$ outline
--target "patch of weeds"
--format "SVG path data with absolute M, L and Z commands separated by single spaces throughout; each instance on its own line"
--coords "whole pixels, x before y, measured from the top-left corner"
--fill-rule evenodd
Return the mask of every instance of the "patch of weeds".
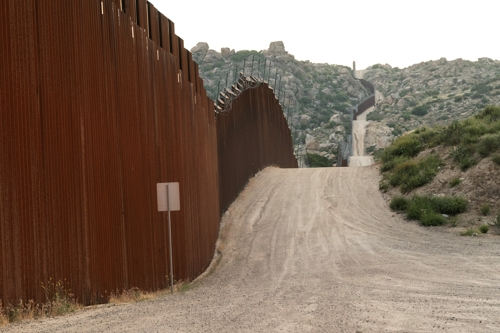
M 473 228 L 467 228 L 467 229 L 459 234 L 462 236 L 471 236 L 477 233 L 476 232 Z
M 450 226 L 452 227 L 456 227 L 458 224 L 458 219 L 457 217 L 453 217 L 449 219 Z
M 132 287 L 134 288 L 119 290 L 118 289 L 114 292 L 111 292 L 109 299 L 110 303 L 122 304 L 123 303 L 132 303 L 144 301 L 153 298 L 154 294 L 149 292 L 143 291 L 136 287 Z
M 489 215 L 490 211 L 490 205 L 488 204 L 483 204 L 480 209 L 482 214 L 485 216 Z
M 2 305 L 1 300 L 0 303 L 0 327 L 7 325 L 9 323 L 9 319 Z
M 460 177 L 455 177 L 453 178 L 449 181 L 449 185 L 450 187 L 454 187 L 460 184 L 461 182 Z
M 450 152 L 450 156 L 452 157 L 453 161 L 457 162 L 460 167 L 462 171 L 465 171 L 478 163 L 478 159 L 474 156 L 475 152 L 475 147 L 472 143 L 467 145 L 460 145 L 455 148 Z
M 47 283 L 42 283 L 42 288 L 45 294 L 45 303 L 40 304 L 30 300 L 25 302 L 21 299 L 17 304 L 7 306 L 3 308 L 0 302 L 0 326 L 23 320 L 37 319 L 46 317 L 50 317 L 58 315 L 63 315 L 76 310 L 79 306 L 76 302 L 66 280 L 54 282 L 51 278 Z
M 406 211 L 408 206 L 409 200 L 406 198 L 402 196 L 397 196 L 393 197 L 390 204 L 390 208 L 395 211 Z
M 182 281 L 176 286 L 176 290 L 181 293 L 189 291 L 193 286 L 193 284 L 188 281 Z
M 69 284 L 66 280 L 54 282 L 51 277 L 46 284 L 42 283 L 42 289 L 44 290 L 46 302 L 44 305 L 45 309 L 45 314 L 48 316 L 62 315 L 67 313 L 72 312 L 77 308 L 77 304 L 69 286 Z
M 500 227 L 500 214 L 498 214 L 494 220 L 493 223 L 494 221 L 495 226 L 496 226 Z
M 489 230 L 489 226 L 486 224 L 484 224 L 479 227 L 479 231 L 482 233 L 487 233 Z
M 389 188 L 389 183 L 387 181 L 383 180 L 382 179 L 379 183 L 379 190 L 383 191 L 385 194 Z

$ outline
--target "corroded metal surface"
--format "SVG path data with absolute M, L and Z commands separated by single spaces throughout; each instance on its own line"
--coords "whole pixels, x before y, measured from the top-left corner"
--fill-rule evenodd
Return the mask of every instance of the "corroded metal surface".
M 205 270 L 213 256 L 221 212 L 251 175 L 268 164 L 288 165 L 292 152 L 291 137 L 280 107 L 272 92 L 265 86 L 242 95 L 235 101 L 233 113 L 216 119 L 213 101 L 207 97 L 195 63 L 174 30 L 174 24 L 144 0 L 90 0 L 76 1 L 58 0 L 44 1 L 27 0 L 0 2 L 0 291 L 0 299 L 4 305 L 17 303 L 19 299 L 43 301 L 42 282 L 64 280 L 81 303 L 104 302 L 112 291 L 134 287 L 151 290 L 168 286 L 166 218 L 156 207 L 156 182 L 180 182 L 181 211 L 172 213 L 174 276 L 176 280 L 192 279 Z M 219 202 L 219 182 L 224 200 L 224 205 Z M 257 121 L 259 125 L 244 125 L 249 121 Z M 223 147 L 219 155 L 218 142 Z
M 215 110 L 226 110 L 217 115 L 217 125 L 219 165 L 220 212 L 225 211 L 238 195 L 250 178 L 265 167 L 272 165 L 285 168 L 294 168 L 298 167 L 296 158 L 293 152 L 293 145 L 291 133 L 281 107 L 272 89 L 270 89 L 267 83 L 249 77 L 241 76 L 238 82 L 233 86 L 231 91 L 221 94 Z M 222 107 L 230 104 L 230 109 Z

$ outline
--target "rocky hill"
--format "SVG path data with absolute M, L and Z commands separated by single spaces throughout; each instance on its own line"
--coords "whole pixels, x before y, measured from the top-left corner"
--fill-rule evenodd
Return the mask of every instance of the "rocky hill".
M 500 61 L 487 58 L 482 58 L 475 62 L 459 59 L 451 61 L 442 58 L 438 60 L 423 62 L 403 69 L 393 68 L 389 65 L 377 64 L 366 69 L 362 73 L 363 78 L 373 83 L 378 91 L 382 92 L 385 98 L 378 100 L 378 109 L 367 116 L 371 122 L 367 129 L 366 147 L 370 150 L 385 147 L 389 141 L 406 132 L 421 126 L 445 125 L 470 116 L 480 111 L 487 105 L 500 105 Z
M 345 141 L 351 134 L 351 109 L 371 93 L 355 78 L 362 78 L 374 84 L 377 90 L 377 108 L 367 116 L 368 124 L 365 139 L 365 148 L 370 153 L 385 147 L 398 136 L 422 126 L 443 125 L 475 114 L 485 106 L 500 104 L 500 61 L 484 58 L 473 61 L 458 59 L 450 61 L 444 58 L 424 62 L 402 69 L 388 65 L 377 64 L 353 74 L 351 68 L 339 65 L 319 64 L 298 60 L 286 51 L 283 42 L 272 42 L 267 50 L 237 51 L 222 47 L 220 52 L 210 49 L 208 44 L 201 42 L 191 50 L 194 59 L 199 65 L 200 74 L 210 97 L 215 100 L 218 93 L 235 82 L 239 72 L 263 78 L 276 90 L 291 128 L 296 150 L 302 154 L 306 152 L 319 154 L 334 162 L 338 144 Z
M 220 52 L 210 49 L 208 43 L 199 43 L 191 50 L 194 60 L 198 63 L 200 74 L 204 81 L 205 88 L 209 96 L 215 100 L 217 93 L 234 83 L 240 72 L 264 79 L 274 88 L 284 109 L 294 138 L 294 144 L 297 150 L 305 154 L 305 148 L 310 152 L 316 153 L 334 161 L 338 143 L 344 140 L 350 135 L 351 129 L 350 123 L 352 108 L 371 93 L 357 80 L 353 76 L 350 68 L 343 66 L 312 63 L 308 61 L 299 61 L 286 51 L 283 42 L 272 42 L 268 50 L 256 51 L 243 50 L 237 52 L 228 48 L 222 48 Z

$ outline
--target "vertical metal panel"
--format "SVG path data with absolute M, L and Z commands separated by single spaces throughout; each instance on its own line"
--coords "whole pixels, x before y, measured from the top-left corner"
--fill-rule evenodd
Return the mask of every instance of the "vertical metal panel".
M 217 126 L 219 169 L 219 185 L 220 213 L 224 212 L 234 200 L 250 178 L 265 167 L 273 165 L 288 168 L 297 167 L 297 161 L 293 153 L 291 133 L 281 107 L 273 92 L 266 83 L 261 83 L 258 87 L 245 90 L 234 99 L 230 111 L 222 113 L 217 116 Z M 242 81 L 248 79 L 243 76 Z
M 151 290 L 166 287 L 169 273 L 167 265 L 168 249 L 164 214 L 156 211 L 156 183 L 178 181 L 181 187 L 181 211 L 173 213 L 173 236 L 174 276 L 176 280 L 191 280 L 207 268 L 213 256 L 220 217 L 220 208 L 228 205 L 250 177 L 266 165 L 295 166 L 289 135 L 280 105 L 266 84 L 235 99 L 234 111 L 215 120 L 214 104 L 207 96 L 198 73 L 198 68 L 174 31 L 174 24 L 144 0 L 86 0 L 73 3 L 66 0 L 53 0 L 42 4 L 32 1 L 1 1 L 0 6 L 0 36 L 2 60 L 0 66 L 0 299 L 4 305 L 16 302 L 20 299 L 43 301 L 42 282 L 65 280 L 80 302 L 87 303 L 105 302 L 111 291 L 134 287 Z

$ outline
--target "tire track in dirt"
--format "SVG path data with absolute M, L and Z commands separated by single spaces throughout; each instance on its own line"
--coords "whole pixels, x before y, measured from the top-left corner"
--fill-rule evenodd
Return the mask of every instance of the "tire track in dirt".
M 359 168 L 288 169 L 267 168 L 252 179 L 224 217 L 219 248 L 221 255 L 220 263 L 212 273 L 197 281 L 191 290 L 140 303 L 123 305 L 106 305 L 97 309 L 84 310 L 68 316 L 12 325 L 0 331 L 5 332 L 292 332 L 372 332 L 389 331 L 422 332 L 438 331 L 451 332 L 497 332 L 499 327 L 500 297 L 500 241 L 493 237 L 462 237 L 443 232 L 438 228 L 423 228 L 390 211 L 378 189 L 379 171 L 374 166 Z

